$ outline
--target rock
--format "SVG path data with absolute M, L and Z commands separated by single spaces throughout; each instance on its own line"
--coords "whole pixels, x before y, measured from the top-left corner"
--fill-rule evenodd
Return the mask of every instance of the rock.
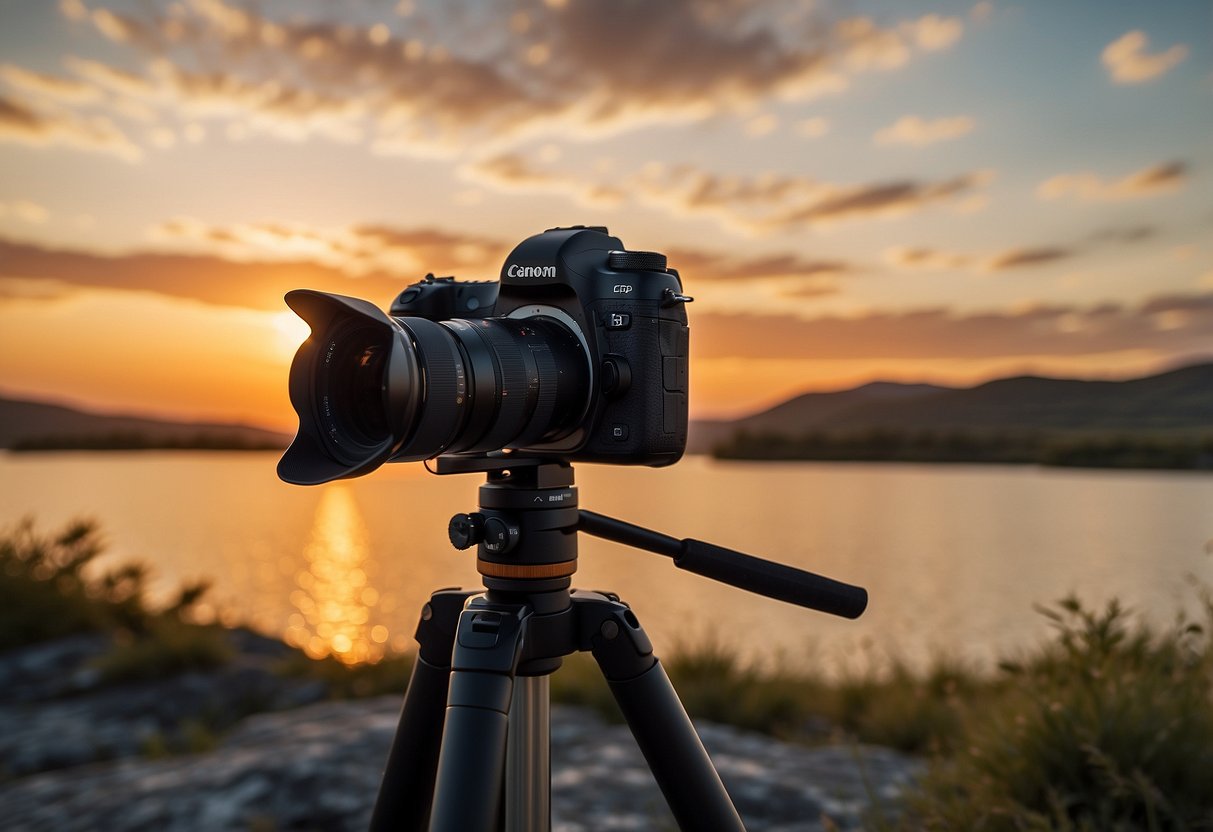
M 393 696 L 374 699 L 317 704 L 295 710 L 248 717 L 211 753 L 155 759 L 132 758 L 33 775 L 0 786 L 6 830 L 131 830 L 366 829 L 398 714 L 399 700 Z M 857 828 L 874 795 L 891 802 L 919 771 L 922 763 L 883 748 L 799 747 L 731 728 L 705 723 L 697 726 L 750 830 L 823 830 L 823 815 L 842 829 Z M 552 708 L 553 829 L 562 830 L 675 828 L 659 791 L 625 725 L 610 725 L 586 709 L 558 706 Z
M 0 777 L 9 778 L 98 761 L 139 755 L 153 749 L 178 749 L 196 745 L 210 734 L 228 729 L 250 713 L 288 708 L 318 702 L 328 696 L 323 682 L 283 677 L 274 666 L 292 651 L 282 643 L 248 631 L 234 630 L 227 633 L 236 649 L 233 661 L 212 671 L 186 673 L 153 681 L 101 686 L 91 665 L 112 644 L 106 636 L 75 636 L 4 653 L 0 658 Z

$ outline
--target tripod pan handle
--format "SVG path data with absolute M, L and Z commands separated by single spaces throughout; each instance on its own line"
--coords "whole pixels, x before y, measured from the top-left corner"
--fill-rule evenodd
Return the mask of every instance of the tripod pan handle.
M 866 608 L 868 597 L 866 589 L 792 567 L 758 558 L 694 539 L 683 539 L 681 554 L 674 558 L 675 565 L 679 568 L 771 598 L 851 619 L 858 618 Z

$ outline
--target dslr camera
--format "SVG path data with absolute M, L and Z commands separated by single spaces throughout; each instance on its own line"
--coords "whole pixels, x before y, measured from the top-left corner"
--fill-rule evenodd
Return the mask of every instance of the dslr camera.
M 659 466 L 676 462 L 685 451 L 688 419 L 688 325 L 680 278 L 659 252 L 630 251 L 604 227 L 575 226 L 548 230 L 522 241 L 505 260 L 498 281 L 463 281 L 430 275 L 404 289 L 386 314 L 369 301 L 311 290 L 293 290 L 286 295 L 286 304 L 309 324 L 312 333 L 295 355 L 289 375 L 289 395 L 300 420 L 297 435 L 277 466 L 280 478 L 291 483 L 309 485 L 366 474 L 388 461 L 418 461 L 448 454 L 482 455 L 507 450 L 532 458 Z

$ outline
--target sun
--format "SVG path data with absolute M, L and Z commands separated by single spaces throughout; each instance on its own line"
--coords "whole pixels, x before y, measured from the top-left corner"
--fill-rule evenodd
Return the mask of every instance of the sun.
M 277 345 L 288 354 L 293 354 L 302 342 L 311 335 L 310 328 L 306 322 L 293 313 L 288 311 L 273 313 L 270 319 L 277 336 Z

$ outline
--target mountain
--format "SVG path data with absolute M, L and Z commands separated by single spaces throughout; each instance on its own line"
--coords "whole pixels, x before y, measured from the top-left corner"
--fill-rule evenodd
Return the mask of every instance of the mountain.
M 244 425 L 215 423 L 185 423 L 122 415 L 104 415 L 44 402 L 0 398 L 0 449 L 111 449 L 156 448 L 253 449 L 284 448 L 290 438 L 281 433 Z
M 803 394 L 765 411 L 733 421 L 698 421 L 691 425 L 690 452 L 708 452 L 715 445 L 742 430 L 796 436 L 817 432 L 898 431 L 1046 431 L 1125 433 L 1148 432 L 1213 431 L 1213 362 L 1128 381 L 1091 381 L 1024 376 L 996 380 L 965 389 L 877 382 L 846 391 Z

